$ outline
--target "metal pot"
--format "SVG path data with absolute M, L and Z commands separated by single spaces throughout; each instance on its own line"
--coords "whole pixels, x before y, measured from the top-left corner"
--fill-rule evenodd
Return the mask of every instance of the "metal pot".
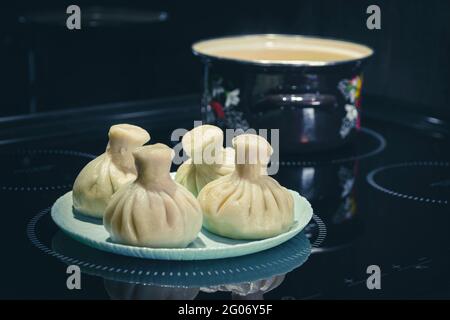
M 362 82 L 362 68 L 364 63 L 374 52 L 366 46 L 348 42 L 299 36 L 275 35 L 252 35 L 221 38 L 197 42 L 192 46 L 194 54 L 200 57 L 204 65 L 202 112 L 204 122 L 217 125 L 223 128 L 260 129 L 280 129 L 280 151 L 284 153 L 295 153 L 309 151 L 327 150 L 341 146 L 352 138 L 360 126 L 360 98 Z M 291 54 L 288 58 L 282 56 L 276 59 L 277 51 Z M 310 56 L 302 59 L 302 53 L 306 53 Z

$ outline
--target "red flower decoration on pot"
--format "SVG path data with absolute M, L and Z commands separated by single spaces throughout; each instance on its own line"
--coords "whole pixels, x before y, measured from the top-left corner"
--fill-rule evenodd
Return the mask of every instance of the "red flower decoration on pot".
M 219 102 L 215 101 L 211 101 L 209 104 L 214 111 L 218 119 L 223 119 L 225 118 L 225 114 L 223 108 L 223 107 Z

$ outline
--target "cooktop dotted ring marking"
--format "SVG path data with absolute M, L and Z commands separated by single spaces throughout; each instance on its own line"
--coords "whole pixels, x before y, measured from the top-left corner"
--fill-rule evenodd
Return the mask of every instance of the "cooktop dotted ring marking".
M 85 158 L 89 159 L 93 159 L 97 156 L 92 154 L 72 150 L 52 149 L 33 149 L 29 150 L 25 149 L 20 149 L 16 151 L 9 153 L 1 153 L 1 155 L 54 155 L 71 156 Z M 72 188 L 72 184 L 61 184 L 63 185 L 43 186 L 0 186 L 0 190 L 5 191 L 21 192 L 42 191 L 68 189 Z
M 318 248 L 322 244 L 325 239 L 327 235 L 327 231 L 326 226 L 320 217 L 315 214 L 313 215 L 313 219 L 318 227 L 318 235 L 316 239 L 312 244 L 312 248 Z
M 407 162 L 389 165 L 383 166 L 372 171 L 367 175 L 366 179 L 369 184 L 376 189 L 380 191 L 395 197 L 421 202 L 443 204 L 447 205 L 449 203 L 448 200 L 442 199 L 435 199 L 427 197 L 423 197 L 414 195 L 410 195 L 395 191 L 384 187 L 379 184 L 375 181 L 375 176 L 381 172 L 392 169 L 399 168 L 423 166 L 448 167 L 450 166 L 450 162 L 442 161 L 416 161 L 414 162 Z
M 47 186 L 43 186 L 39 187 L 35 186 L 29 187 L 17 187 L 5 186 L 1 186 L 0 189 L 3 191 L 45 191 L 54 190 L 67 189 L 72 188 L 72 184 L 64 184 L 66 185 Z
M 47 214 L 51 211 L 50 207 L 37 213 L 28 223 L 26 230 L 27 237 L 33 245 L 45 253 L 49 255 L 57 258 L 65 263 L 70 262 L 71 264 L 75 264 L 79 266 L 94 270 L 102 270 L 114 273 L 126 273 L 130 272 L 132 274 L 136 273 L 141 274 L 145 272 L 148 273 L 154 272 L 152 270 L 130 269 L 125 269 L 93 263 L 80 260 L 59 253 L 51 249 L 41 242 L 37 236 L 36 231 L 37 223 Z M 309 250 L 303 249 L 300 251 L 293 250 L 292 256 L 285 257 L 271 262 L 272 264 L 281 265 L 287 264 L 291 261 L 303 255 L 309 255 Z M 264 269 L 270 267 L 266 262 L 252 266 L 237 268 L 233 270 L 239 272 L 248 272 L 255 271 L 255 269 Z M 224 274 L 233 273 L 233 271 L 219 270 L 210 270 L 206 272 L 211 276 L 213 271 L 217 276 L 220 272 Z M 186 277 L 193 276 L 195 272 L 186 272 L 182 274 L 177 275 Z M 318 216 L 314 215 L 316 222 L 325 226 Z M 147 283 L 136 282 L 132 281 L 132 283 L 141 284 L 145 284 Z M 168 276 L 174 276 L 173 272 L 169 272 Z M 160 276 L 164 276 L 167 274 L 163 271 Z M 321 229 L 319 226 L 319 235 Z
M 385 139 L 382 135 L 375 131 L 371 129 L 365 127 L 361 127 L 360 131 L 374 138 L 377 142 L 377 146 L 375 149 L 359 155 L 355 155 L 347 157 L 328 160 L 312 161 L 283 161 L 277 162 L 281 165 L 290 166 L 312 166 L 322 164 L 337 164 L 349 162 L 364 159 L 375 155 L 383 151 L 386 147 L 387 143 Z
M 54 149 L 20 149 L 16 151 L 11 153 L 7 153 L 7 154 L 12 155 L 37 155 L 35 154 L 42 155 L 65 155 L 83 157 L 92 159 L 96 157 L 95 155 L 88 153 L 77 151 L 72 150 Z

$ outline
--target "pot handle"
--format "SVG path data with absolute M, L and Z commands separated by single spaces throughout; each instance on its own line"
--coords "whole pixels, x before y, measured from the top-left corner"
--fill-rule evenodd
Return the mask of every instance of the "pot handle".
M 334 108 L 338 106 L 337 100 L 335 96 L 328 94 L 309 93 L 299 94 L 291 93 L 293 94 L 285 94 L 280 93 L 276 94 L 271 94 L 267 95 L 262 99 L 256 103 L 253 108 L 257 112 L 270 111 L 271 109 L 290 108 L 304 108 L 319 107 Z

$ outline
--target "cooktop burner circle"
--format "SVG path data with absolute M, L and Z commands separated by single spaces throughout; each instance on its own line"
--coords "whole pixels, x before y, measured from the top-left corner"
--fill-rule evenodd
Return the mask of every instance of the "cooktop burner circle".
M 367 182 L 373 187 L 391 196 L 407 200 L 442 205 L 447 205 L 450 201 L 450 162 L 444 161 L 416 161 L 414 162 L 407 162 L 388 165 L 377 168 L 370 172 L 367 176 Z M 410 173 L 414 169 L 414 174 Z
M 2 179 L 1 191 L 22 192 L 44 191 L 70 189 L 73 182 L 81 169 L 92 159 L 97 156 L 88 153 L 70 150 L 65 150 L 43 149 L 41 150 L 19 150 L 14 152 L 2 154 L 2 161 L 4 162 L 3 171 L 5 172 L 0 172 Z
M 308 155 L 309 154 L 302 155 L 303 160 L 287 159 L 279 162 L 280 165 L 285 166 L 311 166 L 325 164 L 339 164 L 364 159 L 375 155 L 383 151 L 386 147 L 386 140 L 381 134 L 371 129 L 365 127 L 361 127 L 353 143 L 333 151 Z
M 49 232 L 49 226 L 56 228 L 51 222 L 49 215 L 50 207 L 39 212 L 29 221 L 26 231 L 28 237 L 33 245 L 45 253 L 56 258 L 69 265 L 78 265 L 84 272 L 110 279 L 142 284 L 155 283 L 149 282 L 156 277 L 166 285 L 176 284 L 180 281 L 187 285 L 196 284 L 208 285 L 222 283 L 256 277 L 264 278 L 277 274 L 290 272 L 305 262 L 309 255 L 324 239 L 326 235 L 326 228 L 324 222 L 315 214 L 313 224 L 318 225 L 317 235 L 311 235 L 302 232 L 287 243 L 265 251 L 260 254 L 249 255 L 241 257 L 222 259 L 215 261 L 157 261 L 121 256 L 97 250 L 84 245 L 70 238 L 60 231 L 54 232 Z M 227 260 L 227 265 L 221 264 L 219 260 Z M 307 238 L 316 238 L 313 242 Z M 55 235 L 49 238 L 50 233 Z

